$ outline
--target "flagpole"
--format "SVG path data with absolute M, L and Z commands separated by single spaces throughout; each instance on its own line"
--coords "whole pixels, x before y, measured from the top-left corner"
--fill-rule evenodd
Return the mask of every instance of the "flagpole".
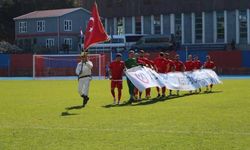
M 82 51 L 82 47 L 83 37 L 82 27 L 80 25 L 80 51 Z
M 113 54 L 111 45 L 113 37 L 113 31 L 111 25 L 110 27 L 110 39 L 111 37 L 110 44 L 110 50 L 111 54 L 110 52 L 111 56 L 112 57 L 110 57 L 112 62 L 113 58 Z

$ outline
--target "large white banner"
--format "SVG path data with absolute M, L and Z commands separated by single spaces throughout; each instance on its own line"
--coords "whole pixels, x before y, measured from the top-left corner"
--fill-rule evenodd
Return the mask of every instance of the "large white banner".
M 193 90 L 212 84 L 218 84 L 222 83 L 219 79 L 217 75 L 213 70 L 205 69 L 198 70 L 191 72 L 173 72 L 165 74 L 159 74 L 150 68 L 138 66 L 133 68 L 129 69 L 125 72 L 127 77 L 128 77 L 135 86 L 136 87 L 141 91 L 145 90 L 146 88 L 155 87 L 167 87 L 167 89 L 175 90 L 188 91 Z

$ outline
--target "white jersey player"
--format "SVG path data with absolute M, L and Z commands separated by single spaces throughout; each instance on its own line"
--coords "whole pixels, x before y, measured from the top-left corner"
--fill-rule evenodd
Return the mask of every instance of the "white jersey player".
M 89 91 L 89 87 L 91 79 L 92 79 L 91 75 L 91 71 L 93 67 L 93 63 L 88 59 L 88 56 L 86 52 L 82 52 L 81 55 L 81 62 L 79 62 L 76 69 L 76 73 L 78 76 L 78 92 L 83 99 L 83 106 L 84 108 L 89 99 L 88 95 Z

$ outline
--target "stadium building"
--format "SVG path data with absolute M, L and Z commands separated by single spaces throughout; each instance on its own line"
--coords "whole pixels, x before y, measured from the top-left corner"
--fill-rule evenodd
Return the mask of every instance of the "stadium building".
M 187 54 L 191 54 L 199 57 L 201 62 L 204 63 L 206 55 L 210 55 L 217 67 L 216 73 L 226 75 L 250 75 L 250 4 L 248 0 L 187 0 L 189 1 L 180 0 L 96 0 L 106 30 L 110 35 L 121 34 L 137 34 L 158 35 L 164 35 L 173 37 L 178 47 L 177 51 L 172 51 L 170 55 L 172 58 L 175 54 L 179 54 L 182 61 L 186 61 Z M 40 46 L 50 50 L 54 48 L 56 53 L 63 49 L 63 45 L 72 45 L 72 52 L 78 53 L 77 48 L 79 47 L 80 37 L 79 31 L 80 27 L 84 30 L 90 15 L 88 10 L 93 6 L 94 0 L 76 0 L 76 6 L 85 8 L 70 9 L 56 16 L 50 12 L 56 10 L 48 10 L 47 16 L 38 18 L 34 18 L 33 13 L 23 15 L 14 19 L 16 26 L 15 28 L 17 44 L 27 46 L 34 52 L 38 53 L 34 46 Z M 74 70 L 77 63 L 77 56 L 44 56 L 28 54 L 22 54 L 22 56 L 15 54 L 0 54 L 0 76 L 67 76 L 74 75 Z M 94 61 L 94 67 L 93 76 L 105 76 L 105 67 L 115 56 L 116 51 L 111 50 L 110 52 L 98 51 L 91 56 Z M 155 52 L 153 48 L 148 57 L 152 60 L 158 56 L 159 52 Z M 123 51 L 123 60 L 127 60 L 127 51 Z M 53 51 L 41 51 L 43 53 L 53 53 Z M 68 24 L 68 20 L 72 20 L 72 22 Z M 38 14 L 43 15 L 40 11 Z M 25 18 L 28 16 L 32 18 Z M 69 28 L 73 29 L 67 30 Z
M 171 35 L 175 37 L 176 42 L 180 44 L 182 48 L 187 46 L 191 49 L 235 49 L 235 47 L 239 49 L 250 49 L 250 5 L 249 0 L 241 0 L 237 1 L 233 0 L 174 0 L 176 1 L 170 0 L 96 0 L 99 7 L 100 14 L 104 19 L 103 24 L 105 25 L 106 31 L 110 34 L 161 34 L 170 36 Z M 90 10 L 95 0 L 79 0 L 79 5 Z

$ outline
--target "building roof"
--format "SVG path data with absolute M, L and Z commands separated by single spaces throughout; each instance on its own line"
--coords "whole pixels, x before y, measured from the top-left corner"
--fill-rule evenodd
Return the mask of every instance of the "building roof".
M 14 18 L 14 20 L 27 19 L 43 18 L 54 17 L 59 17 L 72 12 L 79 10 L 83 10 L 89 13 L 91 13 L 87 10 L 82 8 L 70 8 L 66 9 L 60 9 L 48 10 L 44 10 L 31 12 L 27 14 L 22 15 Z

